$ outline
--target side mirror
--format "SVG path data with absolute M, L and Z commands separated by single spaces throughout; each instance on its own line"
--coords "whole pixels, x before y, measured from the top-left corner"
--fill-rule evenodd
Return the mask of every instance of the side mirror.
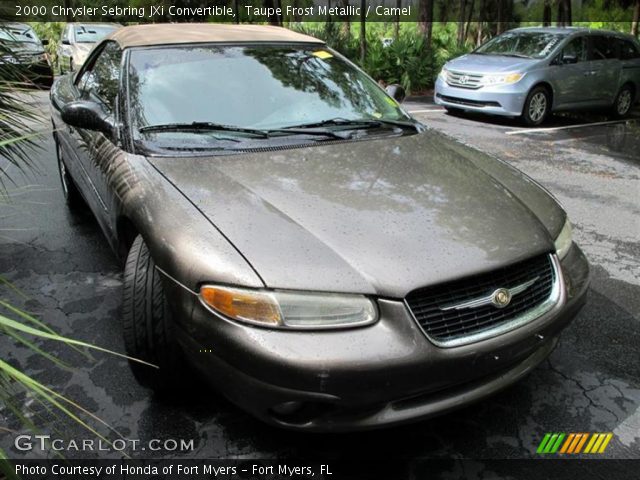
M 578 61 L 578 59 L 576 55 L 566 55 L 566 54 L 562 56 L 561 61 L 562 64 L 576 64 Z
M 63 39 L 61 43 L 64 45 L 70 45 L 70 41 L 67 39 Z
M 402 86 L 398 84 L 391 84 L 386 87 L 386 91 L 388 95 L 395 99 L 398 103 L 402 103 L 406 96 L 406 92 Z
M 106 135 L 107 137 L 112 138 L 115 130 L 115 125 L 113 117 L 105 112 L 98 103 L 90 101 L 74 101 L 63 106 L 61 110 L 61 119 L 68 125 L 72 127 L 100 132 Z

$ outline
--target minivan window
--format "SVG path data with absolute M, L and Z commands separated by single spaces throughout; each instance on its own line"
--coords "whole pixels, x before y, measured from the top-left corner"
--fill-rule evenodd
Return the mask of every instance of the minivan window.
M 620 50 L 620 58 L 623 60 L 628 60 L 640 57 L 640 53 L 637 47 L 632 41 L 628 40 L 619 40 Z
M 564 48 L 562 54 L 562 59 L 565 60 L 571 58 L 575 58 L 577 62 L 585 61 L 587 57 L 587 48 L 586 41 L 585 37 L 579 37 L 570 41 Z
M 153 125 L 194 123 L 214 123 L 254 129 L 268 129 L 285 128 L 337 119 L 341 121 L 366 120 L 410 120 L 397 103 L 363 72 L 322 46 L 249 45 L 245 46 L 188 45 L 172 47 L 132 49 L 129 59 L 129 109 L 134 138 L 148 137 L 138 132 L 142 127 Z M 184 139 L 186 133 L 160 132 L 163 140 L 173 135 Z
M 542 32 L 515 32 L 507 32 L 491 40 L 474 51 L 473 53 L 480 54 L 510 56 L 534 58 L 538 59 L 547 57 L 567 34 L 562 34 Z
M 616 43 L 613 38 L 601 35 L 591 35 L 591 60 L 598 60 L 613 59 L 617 58 L 616 49 Z
M 107 26 L 81 25 L 75 27 L 75 37 L 76 43 L 96 43 L 101 40 L 117 28 L 114 26 Z

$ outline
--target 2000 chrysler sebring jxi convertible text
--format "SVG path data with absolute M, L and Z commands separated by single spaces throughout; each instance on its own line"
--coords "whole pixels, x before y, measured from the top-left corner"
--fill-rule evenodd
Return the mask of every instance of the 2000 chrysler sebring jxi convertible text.
M 113 248 L 125 259 L 124 332 L 128 354 L 158 365 L 160 369 L 131 364 L 138 380 L 156 389 L 178 388 L 187 362 L 196 367 L 232 401 L 262 419 L 281 426 L 318 430 L 363 429 L 427 417 L 479 400 L 525 376 L 553 350 L 560 333 L 584 303 L 590 269 L 580 249 L 572 243 L 570 223 L 561 207 L 544 189 L 516 169 L 432 131 L 412 119 L 371 78 L 320 41 L 276 27 L 211 25 L 147 25 L 122 28 L 99 44 L 77 74 L 65 75 L 54 84 L 51 96 L 59 169 L 69 207 L 90 206 Z

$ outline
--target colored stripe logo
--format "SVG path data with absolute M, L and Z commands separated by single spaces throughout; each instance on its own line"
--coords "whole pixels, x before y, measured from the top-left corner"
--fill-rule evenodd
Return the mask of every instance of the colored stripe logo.
M 541 454 L 603 454 L 613 436 L 613 433 L 546 433 L 538 447 L 536 453 Z

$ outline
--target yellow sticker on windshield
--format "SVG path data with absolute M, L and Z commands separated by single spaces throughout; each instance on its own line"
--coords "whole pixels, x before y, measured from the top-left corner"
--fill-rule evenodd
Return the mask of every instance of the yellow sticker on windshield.
M 397 101 L 392 98 L 387 96 L 386 98 L 385 96 L 386 101 L 391 105 L 395 107 L 399 105 L 398 104 Z
M 382 116 L 382 114 L 378 112 L 374 112 L 373 115 L 376 118 L 381 118 Z
M 321 50 L 313 52 L 313 55 L 321 59 L 326 59 L 331 58 L 334 56 L 332 54 L 328 52 L 323 50 Z

